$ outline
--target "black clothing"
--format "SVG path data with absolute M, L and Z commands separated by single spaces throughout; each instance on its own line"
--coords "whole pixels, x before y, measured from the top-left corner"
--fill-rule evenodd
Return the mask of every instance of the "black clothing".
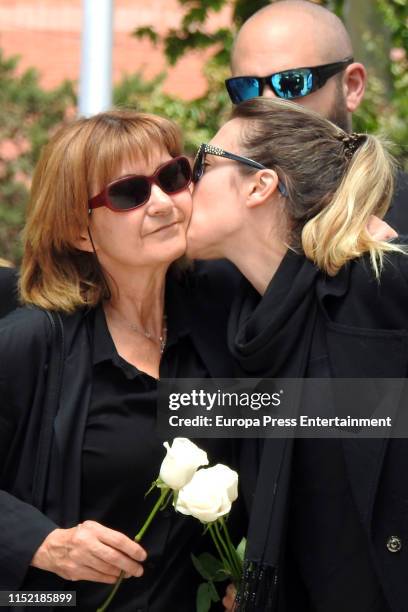
M 348 609 L 360 612 L 388 611 L 375 569 L 368 551 L 368 544 L 351 495 L 340 439 L 300 439 L 295 441 L 293 461 L 288 539 L 289 552 L 298 568 L 302 584 L 301 589 L 307 592 L 309 601 L 301 609 L 306 611 L 310 605 L 310 612 L 343 612 Z M 295 589 L 297 585 L 292 582 L 291 588 Z
M 125 361 L 119 356 L 108 331 L 102 307 L 94 313 L 93 325 L 88 318 L 93 340 L 93 386 L 83 445 L 83 468 L 80 520 L 95 520 L 132 538 L 147 517 L 157 493 L 144 499 L 145 492 L 150 488 L 152 480 L 159 472 L 164 453 L 162 442 L 157 439 L 156 428 L 157 381 Z M 148 561 L 145 573 L 141 579 L 126 581 L 115 598 L 115 610 L 132 612 L 137 608 L 160 612 L 165 609 L 169 594 L 165 585 L 171 575 L 171 590 L 179 594 L 177 609 L 191 611 L 200 579 L 198 573 L 193 570 L 190 555 L 193 541 L 200 543 L 201 527 L 196 520 L 183 521 L 183 517 L 174 517 L 171 510 L 162 517 L 160 513 L 141 544 L 148 549 Z M 167 300 L 169 337 L 160 367 L 160 377 L 205 378 L 209 374 L 195 349 L 186 326 L 185 314 L 181 308 L 174 309 L 174 302 Z M 85 609 L 96 609 L 110 592 L 111 587 L 83 581 L 76 585 L 78 605 Z M 231 463 L 231 457 L 223 456 L 213 443 L 211 450 L 200 442 L 200 446 L 207 449 L 213 461 Z
M 0 317 L 3 317 L 18 306 L 17 285 L 17 273 L 14 268 L 0 267 Z
M 300 609 L 304 612 L 343 612 L 351 607 L 359 612 L 389 612 L 374 566 L 369 554 L 367 541 L 353 501 L 340 439 L 295 439 L 292 462 L 287 543 L 285 553 L 284 570 L 291 582 L 289 591 L 286 595 L 286 609 L 295 612 Z M 314 330 L 312 347 L 309 355 L 306 377 L 323 378 L 330 377 L 330 367 L 322 327 Z M 330 406 L 330 398 L 324 395 L 326 390 L 321 389 L 320 405 Z M 295 600 L 291 601 L 291 593 Z
M 229 323 L 228 337 L 230 350 L 244 372 L 248 374 L 254 373 L 258 376 L 271 377 L 296 377 L 306 369 L 305 347 L 301 346 L 302 336 L 308 336 L 304 328 L 314 326 L 314 296 L 311 289 L 319 273 L 317 268 L 307 260 L 289 251 L 276 272 L 262 299 L 256 290 L 246 280 L 242 281 L 240 291 L 233 303 Z
M 145 520 L 145 510 L 132 507 L 156 475 L 154 471 L 164 455 L 160 440 L 141 439 L 140 427 L 152 431 L 152 412 L 156 381 L 125 362 L 115 353 L 100 310 L 63 315 L 65 338 L 65 362 L 59 409 L 55 423 L 45 513 L 39 512 L 31 504 L 32 467 L 35 463 L 48 348 L 49 325 L 44 313 L 37 309 L 23 308 L 14 312 L 0 323 L 0 389 L 4 401 L 0 413 L 0 457 L 2 490 L 0 494 L 0 586 L 7 589 L 30 588 L 64 588 L 64 581 L 57 576 L 28 567 L 33 554 L 43 540 L 56 526 L 71 527 L 90 515 L 97 521 L 101 512 L 115 521 L 124 522 L 130 536 L 138 529 L 138 520 Z M 225 330 L 230 298 L 235 286 L 234 272 L 219 279 L 218 264 L 198 270 L 181 281 L 169 283 L 166 293 L 169 335 L 169 345 L 163 366 L 169 374 L 231 376 L 231 364 L 225 347 Z M 143 543 L 153 553 L 146 563 L 146 589 L 137 604 L 144 610 L 158 612 L 175 606 L 182 612 L 192 609 L 192 596 L 199 578 L 187 559 L 196 533 L 200 543 L 202 531 L 198 522 L 187 518 L 180 530 L 181 518 L 163 514 L 150 528 Z M 115 476 L 127 461 L 130 479 L 132 470 L 138 470 L 133 492 L 128 481 L 130 505 L 121 513 L 118 508 L 128 497 L 114 488 Z M 110 455 L 113 433 L 129 437 L 125 420 L 134 431 L 133 444 L 134 458 L 120 443 L 114 448 L 121 451 L 121 457 Z M 103 482 L 95 480 L 101 452 L 110 463 L 103 474 Z M 92 493 L 104 487 L 101 502 L 93 503 Z M 212 308 L 203 309 L 204 297 L 213 299 Z M 89 332 L 98 321 L 101 326 L 93 338 Z M 137 581 L 130 579 L 123 588 L 125 593 Z M 101 426 L 106 425 L 98 439 L 94 430 Z M 154 494 L 146 500 L 145 508 L 150 509 Z M 140 471 L 140 457 L 144 447 L 146 454 Z M 149 591 L 155 591 L 151 603 L 147 603 Z M 128 601 L 123 610 L 135 609 Z M 109 402 L 114 396 L 116 405 L 110 407 Z M 101 596 L 91 601 L 101 604 Z M 105 350 L 101 357 L 95 348 Z M 139 483 L 144 489 L 136 491 Z M 131 408 L 138 401 L 137 410 Z M 181 559 L 187 561 L 183 568 Z
M 313 360 L 322 356 L 314 353 L 316 334 L 322 333 L 331 378 L 406 378 L 408 367 L 408 257 L 401 255 L 389 255 L 379 282 L 374 278 L 368 258 L 364 257 L 343 267 L 335 277 L 327 277 L 301 256 L 288 252 L 262 299 L 245 286 L 233 307 L 229 329 L 229 345 L 243 372 L 251 376 L 302 378 L 313 373 Z M 361 439 L 342 439 L 340 445 L 343 462 L 333 448 L 325 459 L 330 469 L 336 470 L 339 477 L 344 466 L 347 482 L 340 480 L 338 494 L 343 486 L 351 495 L 351 500 L 343 499 L 345 506 L 338 508 L 326 498 L 324 506 L 332 515 L 325 518 L 335 531 L 343 518 L 350 521 L 345 549 L 336 550 L 335 546 L 323 548 L 327 530 L 318 535 L 317 546 L 322 545 L 322 555 L 308 560 L 310 571 L 316 570 L 316 581 L 323 580 L 318 567 L 339 561 L 342 565 L 351 540 L 356 534 L 365 551 L 357 563 L 369 582 L 379 576 L 372 589 L 383 593 L 391 612 L 406 612 L 408 597 L 408 552 L 404 547 L 395 554 L 388 546 L 390 536 L 395 535 L 403 542 L 408 535 L 406 517 L 407 481 L 399 476 L 408 459 L 408 446 L 405 440 Z M 255 467 L 241 465 L 241 484 L 246 488 L 245 497 L 252 509 L 248 540 L 248 560 L 254 561 L 253 570 L 246 576 L 249 593 L 255 592 L 259 601 L 244 604 L 242 610 L 292 612 L 279 591 L 279 584 L 292 586 L 291 576 L 285 576 L 285 542 L 287 533 L 298 528 L 309 529 L 306 520 L 300 525 L 288 524 L 290 492 L 311 477 L 320 491 L 305 510 L 308 516 L 315 515 L 318 521 L 323 520 L 322 502 L 325 476 L 323 469 L 311 475 L 315 469 L 311 463 L 296 482 L 291 478 L 298 465 L 293 464 L 293 439 L 264 441 L 258 480 L 255 491 L 250 487 L 256 478 Z M 350 612 L 361 612 L 353 598 L 347 602 L 342 598 L 343 607 Z M 308 588 L 321 596 L 323 587 L 309 578 Z M 307 546 L 305 539 L 297 554 L 302 554 Z M 292 511 L 296 509 L 296 488 L 293 500 Z M 331 607 L 316 609 L 331 612 Z M 332 583 L 334 596 L 338 586 Z
M 384 218 L 400 235 L 408 235 L 408 174 L 400 171 L 397 175 L 394 195 L 389 208 Z

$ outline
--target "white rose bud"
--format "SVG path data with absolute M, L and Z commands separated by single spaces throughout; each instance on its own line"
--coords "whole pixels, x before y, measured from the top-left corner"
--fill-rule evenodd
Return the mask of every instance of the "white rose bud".
M 177 511 L 183 514 L 192 516 L 204 523 L 210 523 L 230 512 L 231 508 L 232 498 L 236 500 L 235 482 L 231 475 L 227 471 L 234 472 L 225 466 L 219 465 L 211 468 L 198 470 L 189 483 L 180 490 L 175 507 Z
M 171 448 L 168 442 L 164 442 L 164 446 L 168 451 L 161 465 L 159 477 L 167 486 L 174 490 L 178 490 L 188 483 L 196 472 L 198 468 L 203 465 L 208 465 L 207 453 L 201 449 L 187 438 L 174 438 Z

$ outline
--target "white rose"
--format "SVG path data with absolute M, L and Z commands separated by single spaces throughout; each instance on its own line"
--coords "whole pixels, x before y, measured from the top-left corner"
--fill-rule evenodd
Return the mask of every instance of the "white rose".
M 229 472 L 234 472 L 225 466 L 218 465 L 211 468 L 198 470 L 189 483 L 182 488 L 179 492 L 175 506 L 176 510 L 183 514 L 193 516 L 204 523 L 210 523 L 230 512 L 233 499 L 236 499 L 236 487 L 235 480 Z M 236 473 L 232 473 L 236 475 L 236 482 L 238 477 Z
M 234 502 L 238 496 L 238 473 L 227 466 L 223 464 L 216 464 L 212 469 L 212 478 L 217 479 L 220 485 L 221 486 L 225 487 L 230 502 Z
M 168 442 L 164 442 L 164 446 L 168 451 L 161 465 L 159 477 L 167 486 L 174 490 L 179 490 L 190 481 L 198 468 L 203 465 L 208 465 L 207 453 L 186 438 L 174 438 L 171 448 Z

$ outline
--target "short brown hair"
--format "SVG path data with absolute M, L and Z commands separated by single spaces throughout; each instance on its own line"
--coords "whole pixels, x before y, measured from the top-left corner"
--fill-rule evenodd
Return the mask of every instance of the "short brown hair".
M 164 150 L 174 157 L 182 152 L 182 141 L 180 129 L 172 122 L 159 116 L 128 110 L 113 110 L 88 118 L 80 118 L 62 127 L 53 137 L 43 151 L 34 174 L 24 233 L 24 251 L 21 269 L 20 290 L 22 301 L 46 308 L 72 312 L 79 307 L 97 305 L 107 294 L 106 283 L 94 254 L 79 250 L 76 246 L 81 235 L 87 231 L 88 221 L 88 201 L 92 194 L 101 189 L 114 178 L 123 162 L 141 157 L 149 160 L 152 151 Z

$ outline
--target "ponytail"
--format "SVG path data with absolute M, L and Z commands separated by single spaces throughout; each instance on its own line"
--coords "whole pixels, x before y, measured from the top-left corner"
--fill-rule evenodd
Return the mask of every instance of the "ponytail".
M 372 214 L 382 218 L 388 209 L 392 196 L 394 181 L 394 169 L 392 159 L 377 137 L 367 135 L 363 143 L 353 154 L 339 187 L 328 204 L 315 216 L 304 225 L 301 235 L 302 248 L 306 256 L 316 263 L 318 267 L 333 276 L 346 262 L 368 252 L 377 278 L 382 268 L 384 253 L 403 250 L 398 245 L 374 239 L 367 230 L 368 221 Z
M 248 157 L 276 171 L 281 181 L 285 184 L 287 195 L 284 207 L 290 229 L 288 247 L 300 250 L 323 271 L 334 276 L 347 261 L 368 253 L 376 276 L 380 274 L 385 253 L 390 252 L 406 253 L 403 246 L 373 238 L 366 229 L 371 214 L 382 218 L 388 209 L 392 196 L 394 180 L 394 161 L 378 137 L 368 135 L 347 133 L 315 112 L 286 100 L 270 99 L 260 97 L 246 101 L 233 108 L 232 117 L 242 119 L 244 124 L 239 137 L 243 153 Z M 249 172 L 248 167 L 243 167 L 242 172 Z

